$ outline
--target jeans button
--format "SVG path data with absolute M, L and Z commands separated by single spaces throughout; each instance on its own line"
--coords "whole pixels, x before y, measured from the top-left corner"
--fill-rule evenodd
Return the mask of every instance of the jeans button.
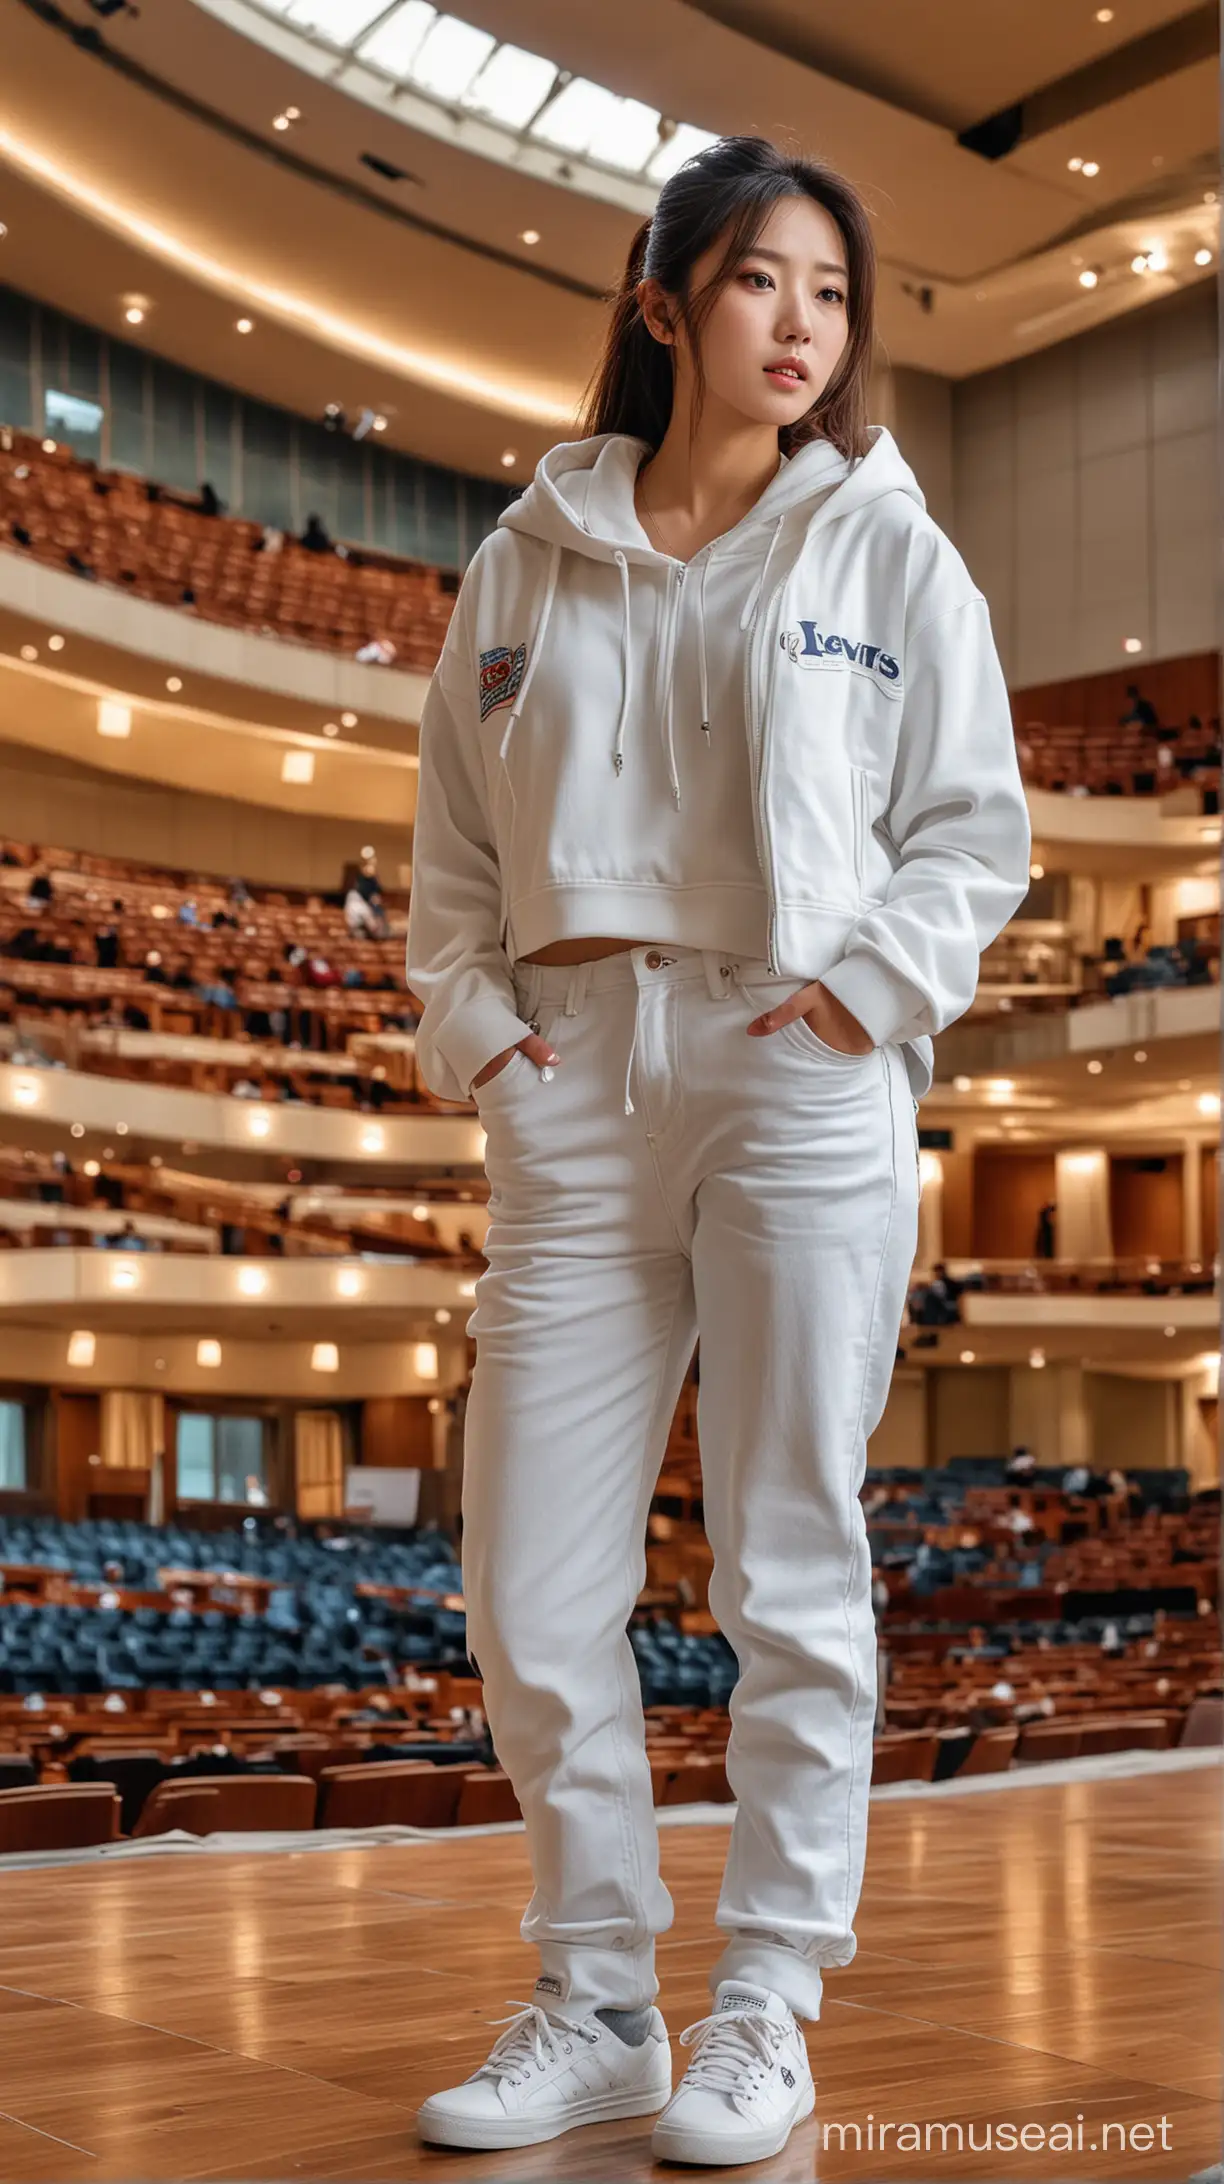
M 653 969 L 660 967 L 662 957 L 658 951 L 651 950 L 645 958 L 646 967 Z

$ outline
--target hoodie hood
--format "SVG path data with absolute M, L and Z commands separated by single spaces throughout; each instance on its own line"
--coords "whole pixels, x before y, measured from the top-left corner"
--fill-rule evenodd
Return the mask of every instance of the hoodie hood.
M 638 469 L 652 450 L 647 440 L 612 432 L 558 444 L 541 458 L 530 487 L 499 516 L 497 528 L 537 538 L 550 549 L 532 621 L 531 656 L 498 750 L 502 766 L 546 642 L 565 550 L 619 568 L 621 583 L 622 690 L 612 761 L 620 775 L 633 688 L 629 569 L 661 571 L 675 566 L 675 558 L 654 548 L 637 517 L 633 493 Z M 750 534 L 760 533 L 762 559 L 739 620 L 740 633 L 748 631 L 761 599 L 776 548 L 791 518 L 803 536 L 878 499 L 900 492 L 925 509 L 924 496 L 889 432 L 872 427 L 869 453 L 852 462 L 824 438 L 810 442 L 790 457 L 781 456 L 777 473 L 745 517 L 712 543 L 702 563 L 697 602 L 702 735 L 711 735 L 704 598 L 709 561 L 727 549 L 741 553 Z M 668 669 L 665 726 L 671 792 L 677 809 L 682 801 L 674 754 L 673 675 Z
M 633 496 L 637 471 L 651 451 L 649 442 L 627 435 L 611 433 L 556 445 L 540 459 L 531 486 L 500 515 L 497 527 L 521 532 L 597 560 L 612 561 L 619 549 L 630 565 L 650 565 L 669 559 L 650 545 L 637 518 Z M 922 509 L 926 505 L 916 479 L 888 430 L 872 427 L 869 453 L 852 462 L 825 440 L 815 440 L 781 461 L 777 472 L 757 502 L 725 538 L 730 539 L 758 526 L 775 526 L 793 511 L 804 507 L 809 519 L 833 520 L 891 492 L 903 492 Z

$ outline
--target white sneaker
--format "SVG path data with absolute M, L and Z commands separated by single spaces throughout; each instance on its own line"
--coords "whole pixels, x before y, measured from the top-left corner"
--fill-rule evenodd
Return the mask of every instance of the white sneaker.
M 429 2097 L 416 2117 L 421 2137 L 432 2143 L 474 2149 L 514 2148 L 552 2139 L 580 2125 L 657 2113 L 671 2094 L 672 2070 L 669 2036 L 661 2013 L 653 2007 L 647 2036 L 632 2046 L 594 2014 L 575 2021 L 531 2002 L 505 2023 L 508 2029 L 499 2036 L 487 2060 L 462 2084 Z
M 795 2124 L 814 2112 L 815 2094 L 804 2036 L 789 2006 L 769 1989 L 728 1979 L 718 1986 L 713 2013 L 682 2032 L 681 2045 L 694 2045 L 694 2055 L 680 2084 L 653 2128 L 653 2158 L 707 2166 L 755 2162 L 781 2152 Z

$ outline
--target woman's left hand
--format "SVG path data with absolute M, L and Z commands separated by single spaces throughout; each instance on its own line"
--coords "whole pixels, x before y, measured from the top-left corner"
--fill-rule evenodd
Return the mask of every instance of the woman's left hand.
M 816 1036 L 839 1051 L 856 1054 L 865 1054 L 873 1050 L 874 1043 L 862 1025 L 829 990 L 818 981 L 800 989 L 783 1003 L 754 1020 L 747 1028 L 750 1036 L 768 1036 L 789 1022 L 802 1017 Z

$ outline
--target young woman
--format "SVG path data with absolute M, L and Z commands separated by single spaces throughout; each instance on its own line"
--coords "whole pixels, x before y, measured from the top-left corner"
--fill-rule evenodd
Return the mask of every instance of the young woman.
M 416 1046 L 424 1081 L 444 1099 L 475 1099 L 485 1130 L 491 1218 L 470 1331 L 478 1349 L 466 1414 L 463 1559 L 469 1637 L 496 1746 L 524 1812 L 535 1886 L 520 1929 L 543 1960 L 535 1993 L 470 2080 L 425 2102 L 422 2135 L 471 2148 L 532 2144 L 578 2124 L 657 2111 L 655 2154 L 705 2164 L 752 2162 L 779 2150 L 814 2098 L 800 2020 L 819 2017 L 823 1968 L 850 1962 L 864 1858 L 876 1677 L 870 1559 L 858 1494 L 888 1386 L 917 1233 L 917 1099 L 931 1084 L 931 1037 L 970 1005 L 980 956 L 1027 892 L 1030 831 L 986 605 L 888 435 L 864 422 L 874 334 L 870 223 L 853 189 L 830 170 L 751 137 L 721 140 L 678 170 L 635 238 L 581 437 L 552 450 L 469 566 L 422 721 L 407 978 L 424 1005 Z M 674 1906 L 661 1881 L 638 1677 L 626 1627 L 645 1576 L 645 1518 L 696 1337 L 702 1337 L 698 1417 L 713 1610 L 740 1663 L 726 1765 L 738 1805 L 717 1917 L 726 1945 L 711 1975 L 713 2013 L 682 2035 L 695 2054 L 674 2097 L 654 1959 Z

